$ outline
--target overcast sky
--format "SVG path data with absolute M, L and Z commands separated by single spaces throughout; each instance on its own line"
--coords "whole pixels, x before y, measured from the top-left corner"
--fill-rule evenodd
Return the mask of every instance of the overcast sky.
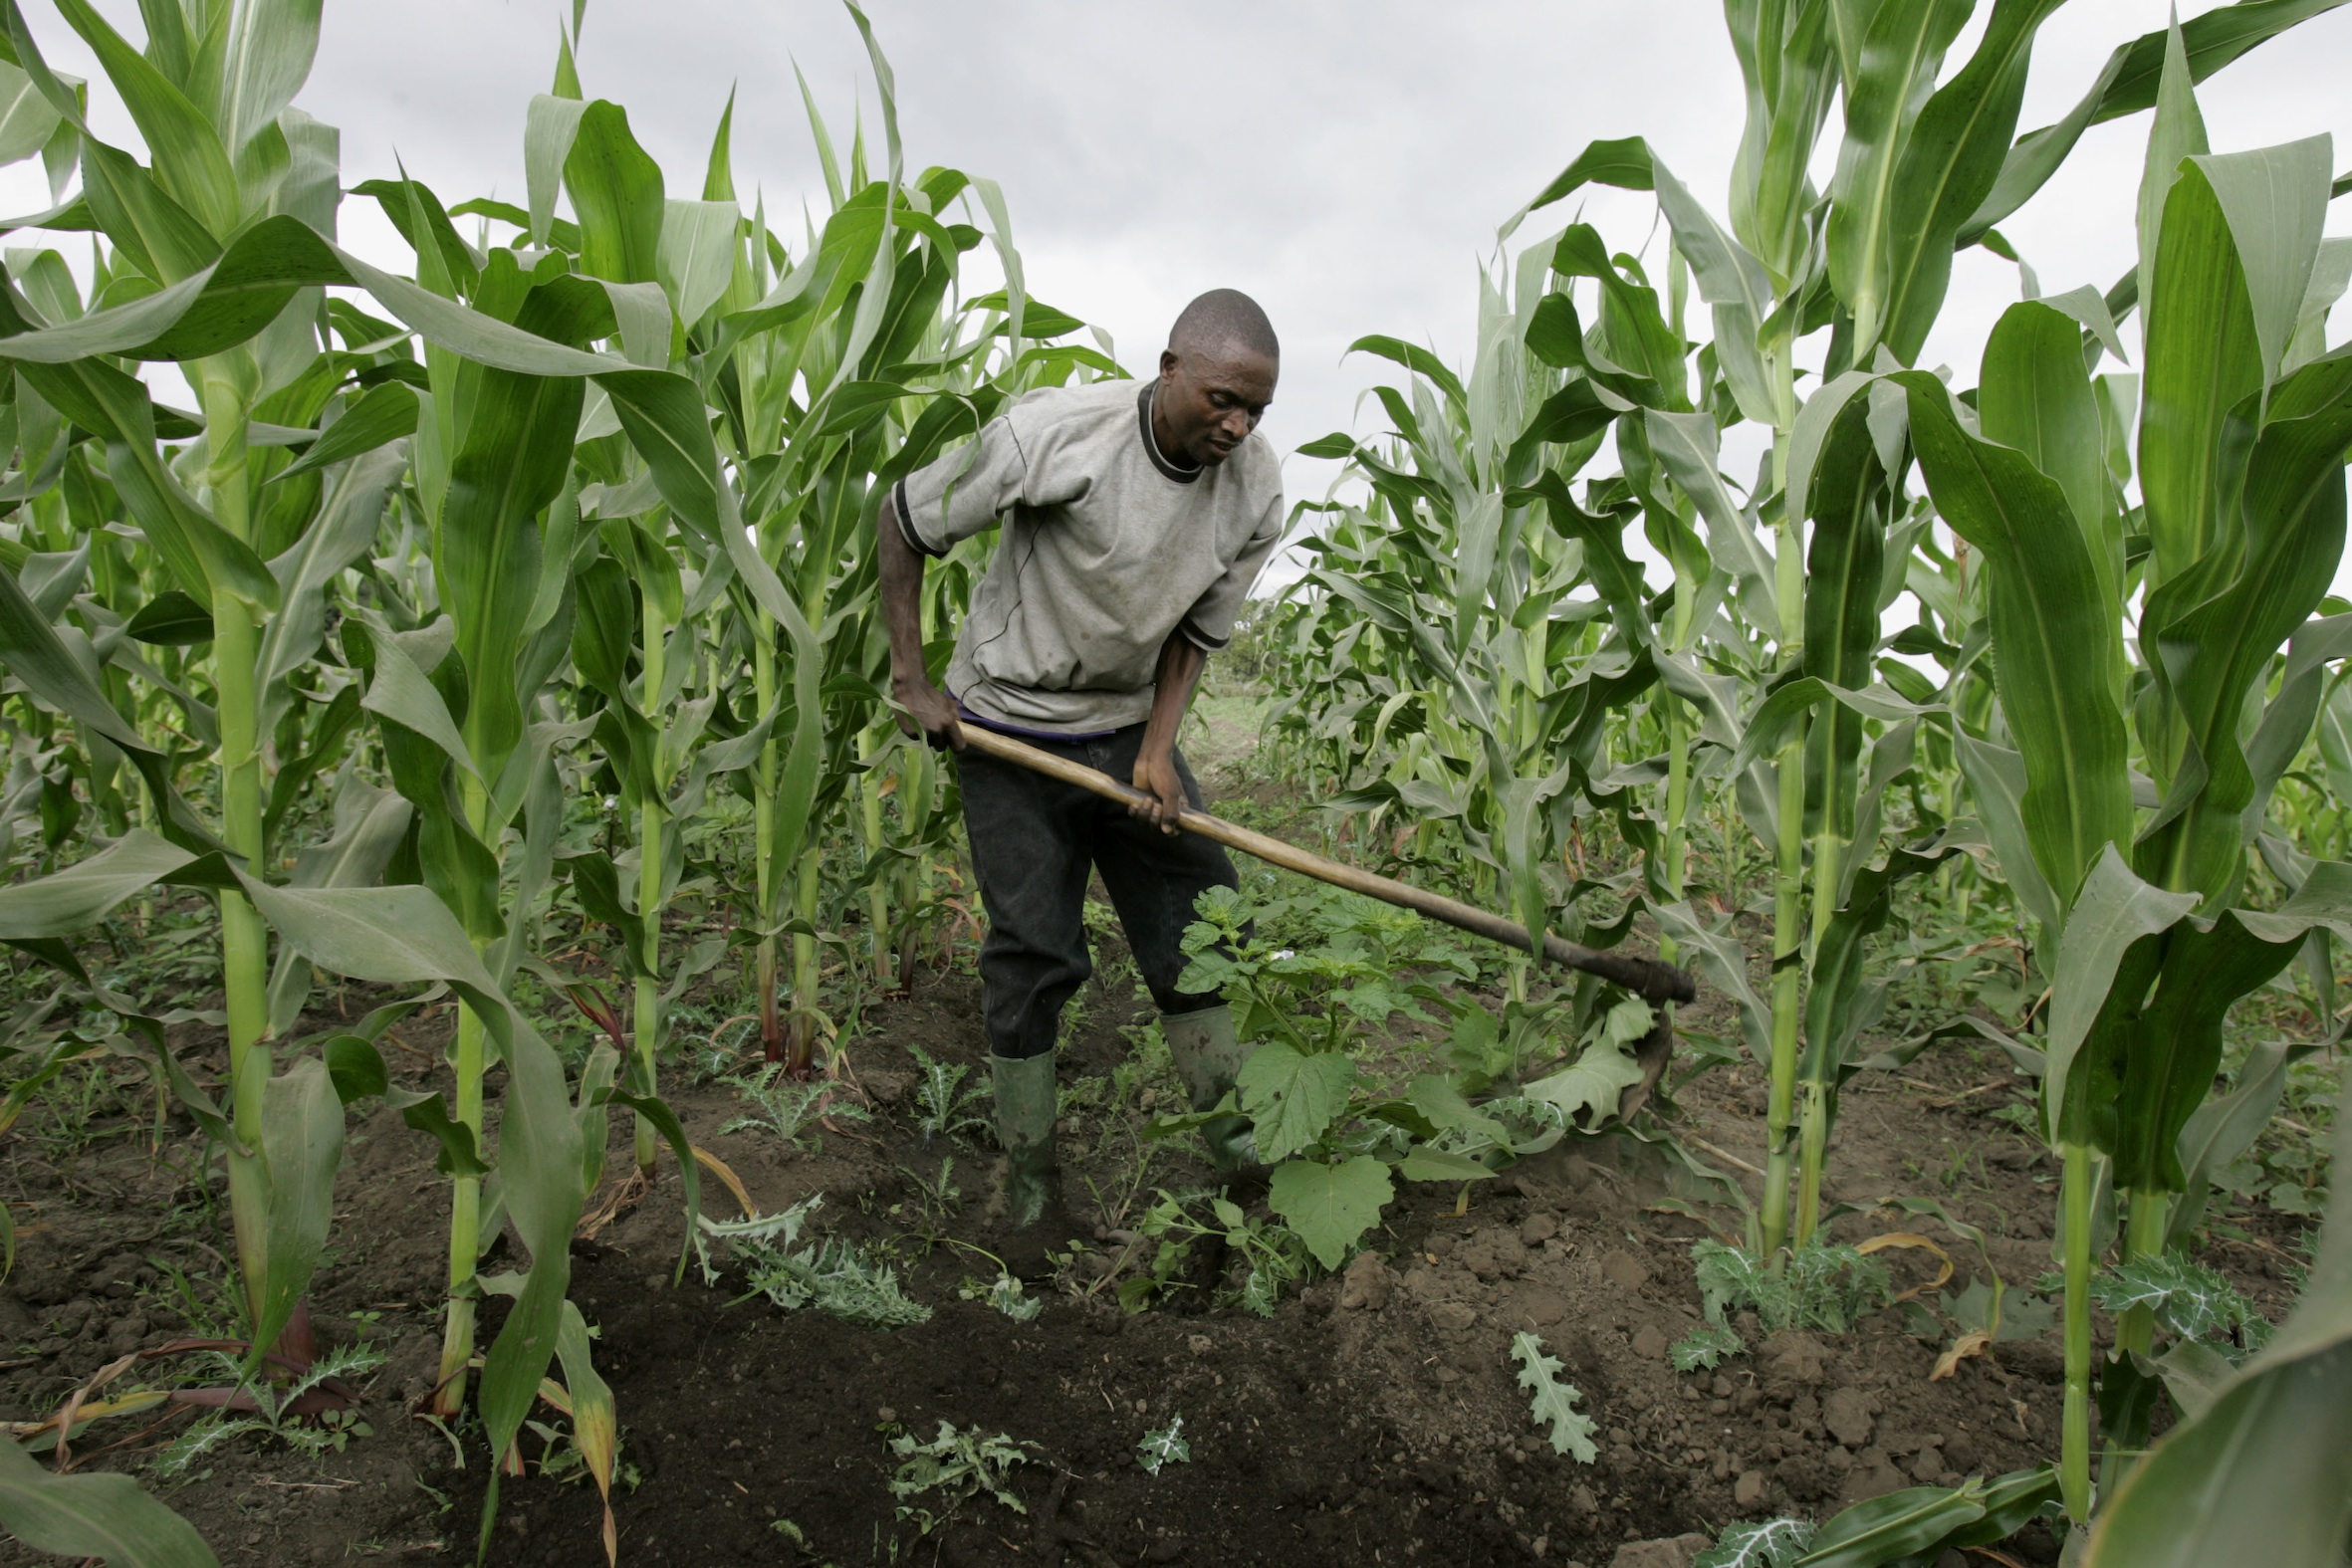
M 1356 336 L 1381 332 L 1425 342 L 1458 364 L 1471 349 L 1478 264 L 1493 253 L 1497 228 L 1591 138 L 1639 133 L 1721 215 L 1742 118 L 1741 87 L 1718 4 L 1696 0 L 1288 0 L 1192 9 L 1091 0 L 873 0 L 869 13 L 895 73 L 909 168 L 946 163 L 1002 183 L 1033 295 L 1106 328 L 1131 370 L 1147 367 L 1182 303 L 1206 287 L 1238 286 L 1265 303 L 1285 342 L 1284 382 L 1264 428 L 1283 452 L 1334 429 L 1376 430 L 1378 406 L 1356 407 L 1381 362 L 1343 354 Z M 854 27 L 835 0 L 591 0 L 580 64 L 588 94 L 620 101 L 677 194 L 697 195 L 713 125 L 734 87 L 736 184 L 785 222 L 823 192 L 792 68 L 799 62 L 844 149 L 857 101 L 880 152 L 871 81 Z M 342 128 L 346 185 L 404 166 L 451 203 L 479 193 L 523 200 L 522 137 L 527 101 L 550 83 L 564 0 L 329 0 L 322 48 L 301 105 Z M 2352 163 L 2352 8 L 2346 6 L 2244 57 L 2200 90 L 2215 148 L 2230 151 L 2330 131 L 2338 169 Z M 2113 282 L 2132 261 L 2134 200 L 2147 116 L 2097 126 L 2035 202 L 2002 226 L 2051 292 Z M 2022 125 L 2046 123 L 2082 95 L 2113 46 L 2166 21 L 2166 0 L 2072 0 L 2040 32 Z M 1954 361 L 1967 382 L 1991 320 L 2019 293 L 2017 269 L 1976 249 L 1959 258 L 1950 308 L 1922 362 Z M 1658 252 L 1649 197 L 1598 190 L 1583 207 L 1615 248 Z M 346 243 L 392 262 L 407 254 L 367 202 L 345 206 Z M 25 7 L 55 65 L 96 77 L 91 59 L 52 8 Z M 1320 495 L 1337 467 L 1291 456 L 1292 496 Z M 20 167 L 0 192 L 45 206 L 37 179 Z M 133 0 L 104 0 L 102 9 L 138 37 Z M 1965 60 L 1992 6 L 1988 0 L 1950 57 Z M 2352 202 L 2337 202 L 2329 231 L 2352 232 Z M 100 127 L 136 144 L 126 124 L 101 110 Z

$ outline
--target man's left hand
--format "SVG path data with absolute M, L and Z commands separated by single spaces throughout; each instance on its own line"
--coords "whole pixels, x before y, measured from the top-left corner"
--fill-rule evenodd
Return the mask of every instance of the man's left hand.
M 1129 804 L 1130 815 L 1151 822 L 1170 835 L 1177 833 L 1180 814 L 1190 806 L 1171 754 L 1154 755 L 1147 752 L 1137 758 L 1132 777 L 1132 784 L 1152 799 Z

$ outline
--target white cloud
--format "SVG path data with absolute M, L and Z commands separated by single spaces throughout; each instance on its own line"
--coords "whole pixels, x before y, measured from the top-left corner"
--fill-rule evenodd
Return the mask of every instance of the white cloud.
M 1003 184 L 1034 294 L 1108 328 L 1129 367 L 1147 367 L 1175 311 L 1199 289 L 1230 284 L 1259 296 L 1285 338 L 1285 380 L 1268 431 L 1285 450 L 1335 428 L 1372 429 L 1354 407 L 1373 365 L 1341 360 L 1348 341 L 1374 331 L 1432 343 L 1450 360 L 1467 357 L 1475 313 L 1474 270 L 1506 219 L 1591 138 L 1639 133 L 1720 213 L 1744 106 L 1720 9 L 1701 0 L 1318 0 L 1189 11 L 1064 0 L 875 0 L 869 14 L 892 65 L 910 164 L 948 163 Z M 834 0 L 598 0 L 588 8 L 581 68 L 588 93 L 621 101 L 678 194 L 697 192 L 719 108 L 736 88 L 734 158 L 739 191 L 761 190 L 785 233 L 822 185 L 792 67 L 798 59 L 845 153 L 866 62 L 853 25 Z M 332 5 L 304 107 L 343 128 L 347 180 L 391 172 L 395 155 L 448 201 L 490 192 L 521 201 L 524 107 L 551 80 L 562 3 L 402 0 L 398 5 Z M 2352 163 L 2352 7 L 2316 19 L 2233 66 L 2200 92 L 2217 148 L 2247 147 L 2330 130 Z M 2051 291 L 2113 281 L 2128 263 L 2145 115 L 2092 129 L 2052 185 L 2004 227 Z M 2042 29 L 2023 123 L 2044 123 L 2075 102 L 2115 44 L 2165 23 L 2167 0 L 2073 0 Z M 2016 269 L 1977 250 L 1959 258 L 1948 312 L 1925 353 L 1973 379 L 1975 344 L 2017 290 Z M 1618 248 L 1639 249 L 1653 226 L 1649 198 L 1598 189 L 1581 208 Z M 363 251 L 396 258 L 403 250 L 368 203 L 350 203 L 345 232 Z M 34 14 L 34 28 L 61 68 L 96 75 L 88 53 L 53 14 Z M 1332 466 L 1292 459 L 1293 490 L 1319 493 Z M 42 206 L 37 179 L 18 169 L 0 190 Z M 136 37 L 135 5 L 108 0 L 103 8 Z M 869 84 L 863 116 L 878 161 L 881 135 Z

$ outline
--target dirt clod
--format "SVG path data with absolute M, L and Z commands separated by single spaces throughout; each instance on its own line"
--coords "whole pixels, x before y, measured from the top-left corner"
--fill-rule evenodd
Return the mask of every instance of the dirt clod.
M 1378 1311 L 1387 1305 L 1392 1285 L 1392 1275 L 1381 1258 L 1374 1252 L 1366 1251 L 1358 1256 L 1345 1270 L 1338 1305 L 1343 1310 L 1359 1310 Z
M 1822 1403 L 1822 1423 L 1838 1442 L 1851 1450 L 1863 1449 L 1871 1437 L 1874 1422 L 1867 1395 L 1851 1388 L 1839 1388 L 1829 1393 Z
M 1630 1253 L 1622 1250 L 1613 1250 L 1602 1259 L 1600 1269 L 1603 1278 L 1623 1291 L 1630 1293 L 1639 1291 L 1648 1280 L 1649 1270 L 1644 1262 Z
M 1689 1568 L 1699 1554 L 1711 1545 L 1707 1536 L 1693 1532 L 1679 1536 L 1627 1543 L 1619 1548 L 1610 1563 L 1610 1568 Z

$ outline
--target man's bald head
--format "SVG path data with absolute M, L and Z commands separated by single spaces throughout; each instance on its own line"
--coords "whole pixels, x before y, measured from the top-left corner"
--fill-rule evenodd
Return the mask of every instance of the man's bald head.
M 1279 341 L 1265 311 L 1249 296 L 1234 289 L 1216 289 L 1200 295 L 1184 308 L 1171 329 L 1168 350 L 1182 356 L 1204 353 L 1219 357 L 1237 350 L 1280 361 Z
M 1199 296 L 1180 313 L 1160 359 L 1160 379 L 1153 396 L 1152 429 L 1160 450 L 1179 465 L 1217 467 L 1252 434 L 1273 395 L 1279 375 L 1279 343 L 1264 311 L 1246 294 L 1222 288 Z

